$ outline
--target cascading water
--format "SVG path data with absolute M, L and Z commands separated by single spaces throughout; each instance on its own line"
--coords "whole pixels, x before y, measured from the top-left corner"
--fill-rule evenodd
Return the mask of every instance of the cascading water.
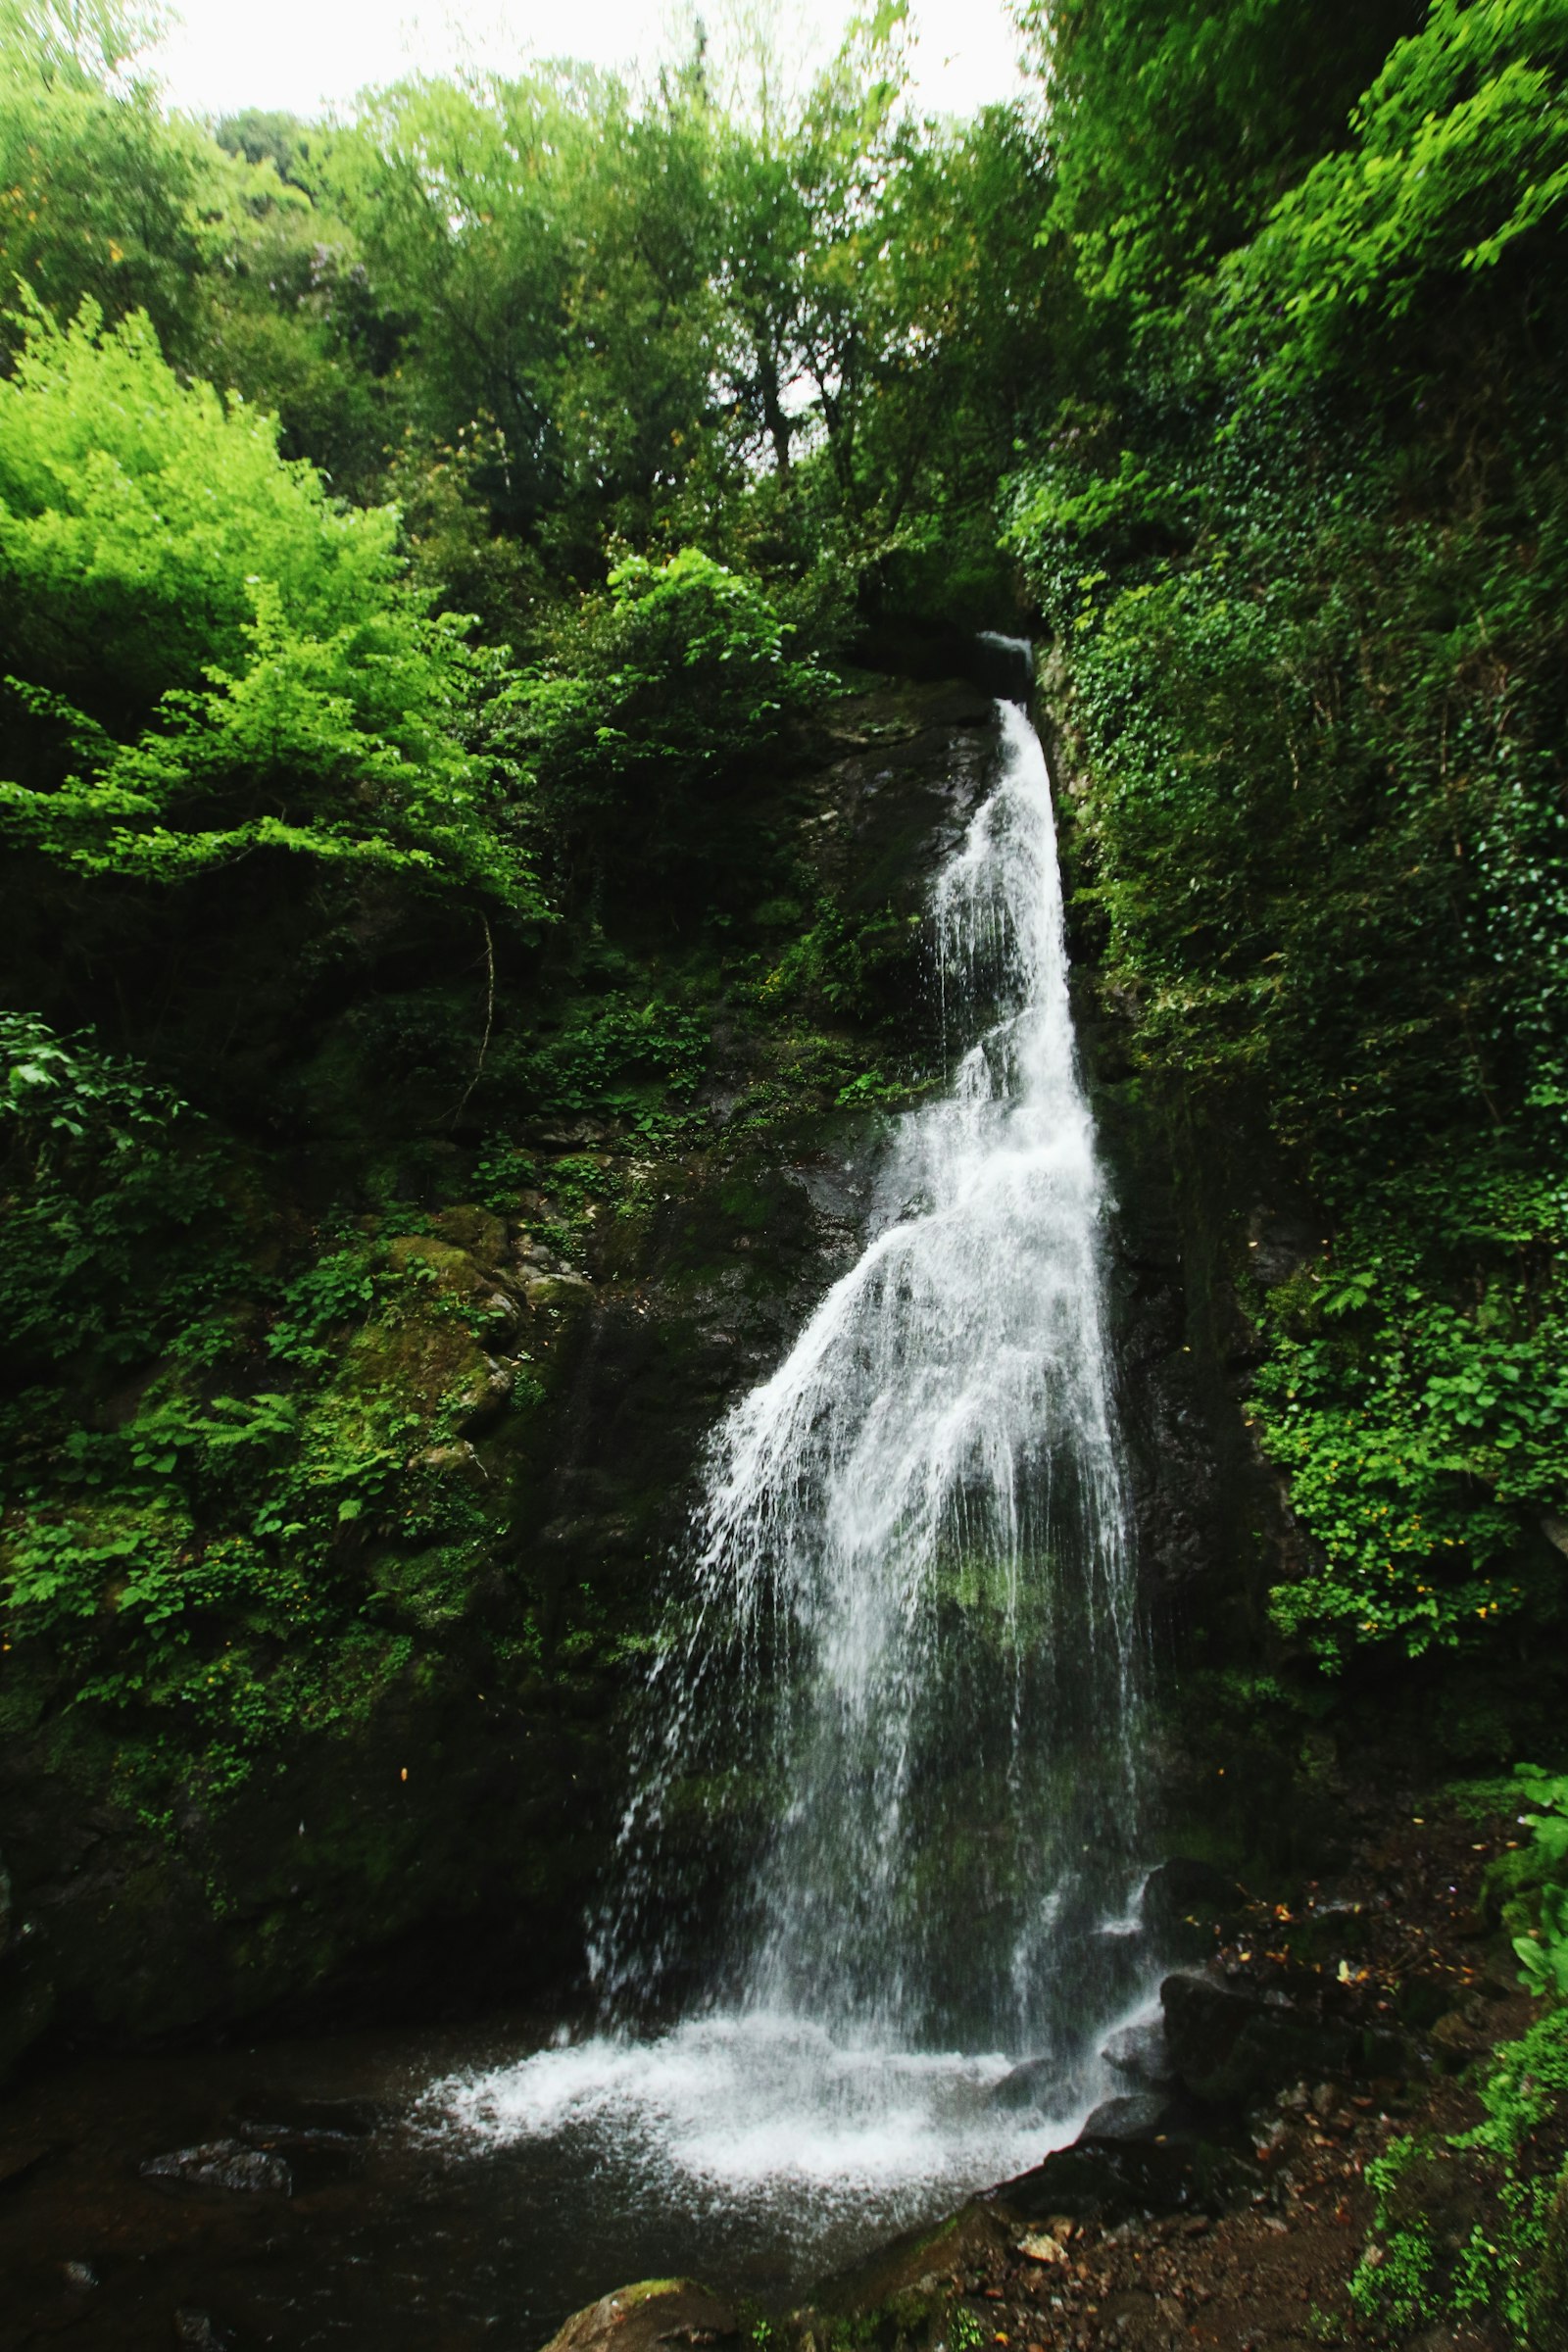
M 881 1173 L 865 1252 L 823 1299 L 781 1367 L 734 1408 L 714 1439 L 671 1633 L 649 1681 L 642 1750 L 620 1843 L 618 1884 L 596 1936 L 596 1968 L 608 2011 L 622 2021 L 679 2001 L 687 2021 L 640 2043 L 628 2028 L 444 2091 L 450 2109 L 502 2136 L 612 2127 L 622 2148 L 731 2196 L 784 2178 L 858 2198 L 886 2190 L 880 2220 L 906 2218 L 911 2197 L 999 2176 L 1060 2140 L 1104 2083 L 1094 2053 L 1107 2024 L 1136 2004 L 1140 1960 L 1125 1918 L 1136 1875 L 1140 1645 L 1106 1342 L 1102 1267 L 1102 1187 L 1075 1053 L 1050 780 L 1043 750 L 1021 707 L 1000 704 L 1000 777 L 936 884 L 932 929 L 952 1076 L 945 1096 L 904 1116 Z M 1044 2056 L 1055 2129 L 998 2110 L 988 2094 L 1011 2060 Z M 753 1848 L 727 1891 L 677 1901 L 684 1856 L 710 1865 L 727 1837 Z

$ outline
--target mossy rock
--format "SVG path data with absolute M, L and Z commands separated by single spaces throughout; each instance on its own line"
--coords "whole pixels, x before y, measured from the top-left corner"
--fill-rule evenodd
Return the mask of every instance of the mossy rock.
M 573 2315 L 551 2340 L 544 2352 L 656 2352 L 670 2341 L 712 2344 L 740 2337 L 740 2317 L 734 2307 L 695 2282 L 679 2278 L 642 2281 L 618 2289 Z
M 945 2307 L 965 2271 L 983 2263 L 1008 2243 L 1008 2230 L 1000 2212 L 988 2203 L 972 2201 L 935 2226 L 906 2233 L 813 2288 L 809 2308 L 832 2322 L 852 2319 L 858 2324 L 857 2330 L 882 2323 L 890 2335 L 909 2335 Z

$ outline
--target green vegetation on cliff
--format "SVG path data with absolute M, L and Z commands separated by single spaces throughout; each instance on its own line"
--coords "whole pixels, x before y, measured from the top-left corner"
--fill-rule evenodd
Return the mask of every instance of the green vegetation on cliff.
M 1188 1101 L 1323 1237 L 1253 1307 L 1267 1351 L 1255 1390 L 1256 1436 L 1284 1472 L 1306 1548 L 1274 1596 L 1275 1620 L 1330 1669 L 1352 1657 L 1517 1645 L 1561 1623 L 1568 1409 L 1565 1377 L 1565 792 L 1568 464 L 1560 390 L 1568 322 L 1561 240 L 1568 190 L 1568 11 L 1548 0 L 1326 11 L 1287 1 L 1229 9 L 1057 6 L 1041 20 L 1054 58 L 1057 189 L 1046 225 L 1077 269 L 1075 363 L 1055 416 L 1011 482 L 1008 529 L 1061 650 L 1075 756 L 1085 772 L 1078 899 L 1106 984 L 1131 1007 L 1134 1054 L 1157 1087 L 1177 1073 Z

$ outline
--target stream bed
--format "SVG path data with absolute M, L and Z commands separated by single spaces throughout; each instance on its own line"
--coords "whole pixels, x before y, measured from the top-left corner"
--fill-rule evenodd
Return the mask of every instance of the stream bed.
M 9 2352 L 65 2338 L 75 2352 L 167 2352 L 170 2345 L 440 2352 L 483 2344 L 535 2352 L 572 2310 L 631 2278 L 686 2273 L 777 2307 L 900 2230 L 938 2217 L 970 2191 L 1036 2162 L 1078 2124 L 998 2110 L 990 2101 L 1005 2058 L 911 2056 L 841 2045 L 793 2022 L 719 2018 L 689 2022 L 654 2043 L 555 2039 L 537 2018 L 428 2032 L 385 2031 L 187 2054 L 82 2058 L 13 2092 L 0 2116 L 0 2343 Z M 256 2181 L 235 2187 L 144 2174 L 142 2165 L 181 2150 L 227 2148 L 211 2160 Z

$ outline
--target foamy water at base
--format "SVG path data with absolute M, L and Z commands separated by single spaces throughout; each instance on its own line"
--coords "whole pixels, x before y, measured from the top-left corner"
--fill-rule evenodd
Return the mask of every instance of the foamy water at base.
M 846 2251 L 840 2233 L 852 2213 L 859 2243 L 934 2216 L 969 2191 L 1017 2174 L 1077 2133 L 1081 2114 L 1051 2118 L 997 2109 L 991 2097 L 1012 2062 L 1004 2056 L 913 2053 L 838 2040 L 818 2026 L 786 2016 L 751 2013 L 691 2019 L 651 2042 L 602 2036 L 542 2051 L 513 2066 L 450 2075 L 431 2086 L 420 2103 L 418 2121 L 433 2136 L 496 2148 L 555 2146 L 600 2179 L 691 2214 L 765 2219 L 767 2236 L 806 2255 L 819 2241 L 827 2268 Z

